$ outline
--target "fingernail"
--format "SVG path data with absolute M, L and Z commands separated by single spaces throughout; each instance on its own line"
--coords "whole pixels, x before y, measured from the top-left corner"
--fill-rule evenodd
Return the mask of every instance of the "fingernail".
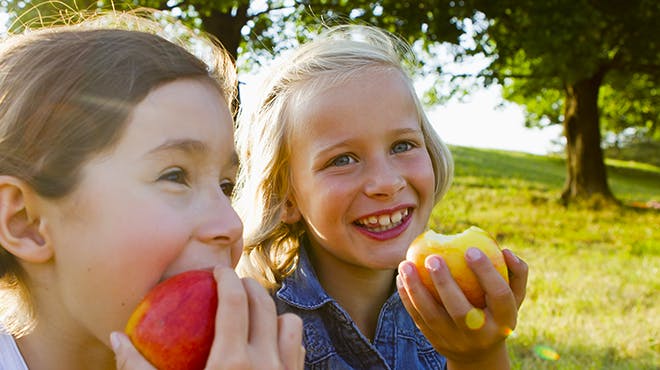
M 441 264 L 438 256 L 429 256 L 425 261 L 425 267 L 430 270 L 433 271 L 439 271 L 441 268 Z
M 471 247 L 470 249 L 469 247 L 466 253 L 467 258 L 472 261 L 478 261 L 481 257 L 482 259 L 483 253 L 477 248 Z
M 400 275 L 397 275 L 396 278 L 396 285 L 398 289 L 401 289 L 403 287 L 403 283 Z
M 515 253 L 510 250 L 508 250 L 508 251 L 513 258 L 516 263 L 520 263 L 520 259 L 519 258 Z
M 412 273 L 412 268 L 409 264 L 405 263 L 400 266 L 400 272 L 403 276 L 405 279 L 408 275 L 409 277 Z
M 115 332 L 112 332 L 110 335 L 110 340 L 113 351 L 115 351 L 115 352 L 119 349 L 120 345 L 120 342 L 119 333 Z

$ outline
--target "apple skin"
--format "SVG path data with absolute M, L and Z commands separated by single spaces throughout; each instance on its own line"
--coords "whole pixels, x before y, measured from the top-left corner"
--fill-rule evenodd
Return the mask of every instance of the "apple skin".
M 159 370 L 191 370 L 204 369 L 214 336 L 215 326 L 215 317 L 218 299 L 214 277 L 210 271 L 192 270 L 170 277 L 154 287 L 144 298 L 131 315 L 126 326 L 125 331 L 138 351 Z
M 485 231 L 475 226 L 471 226 L 461 233 L 452 235 L 443 235 L 430 230 L 423 233 L 414 240 L 407 251 L 406 259 L 414 263 L 419 273 L 421 280 L 437 300 L 441 302 L 430 275 L 425 266 L 425 258 L 430 255 L 440 255 L 446 263 L 450 272 L 470 303 L 475 307 L 482 308 L 486 307 L 485 294 L 478 281 L 476 276 L 469 267 L 465 259 L 465 253 L 469 247 L 476 247 L 485 253 L 491 261 L 496 269 L 508 284 L 508 270 L 501 249 L 493 238 Z

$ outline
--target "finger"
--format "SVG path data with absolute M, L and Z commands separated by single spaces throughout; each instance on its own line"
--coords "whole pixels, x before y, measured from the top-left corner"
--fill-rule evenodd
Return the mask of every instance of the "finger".
M 474 308 L 454 279 L 444 259 L 436 255 L 429 255 L 425 261 L 425 265 L 431 277 L 435 287 L 443 302 L 447 312 L 454 324 L 462 328 L 466 327 L 465 321 L 465 317 L 470 310 Z
M 426 325 L 424 321 L 414 305 L 404 285 L 402 275 L 400 274 L 396 276 L 396 286 L 401 300 L 405 308 L 416 323 L 421 326 L 425 326 Z
M 248 296 L 250 327 L 248 341 L 252 347 L 256 350 L 260 357 L 258 361 L 265 368 L 274 368 L 279 367 L 280 363 L 278 352 L 278 319 L 274 301 L 265 289 L 257 282 L 253 279 L 245 277 L 242 281 Z
M 249 320 L 248 297 L 241 281 L 232 269 L 225 267 L 215 267 L 214 274 L 217 283 L 218 301 L 218 306 L 216 314 L 215 335 L 207 364 L 209 365 L 225 363 L 230 359 L 239 363 L 248 358 L 247 347 L 249 331 Z
M 506 281 L 495 268 L 491 260 L 478 248 L 468 248 L 465 257 L 468 264 L 476 276 L 478 281 L 486 295 L 486 304 L 494 319 L 496 324 L 506 326 L 507 330 L 512 330 L 515 325 L 517 314 L 517 308 L 514 295 L 510 287 Z
M 156 370 L 135 348 L 128 337 L 124 333 L 114 332 L 109 335 L 113 350 L 115 353 L 116 366 L 118 370 Z
M 288 313 L 279 316 L 277 320 L 278 324 L 278 345 L 280 358 L 282 362 L 287 370 L 293 370 L 302 369 L 304 365 L 305 348 L 303 346 L 303 324 L 301 319 L 295 314 Z
M 408 311 L 413 315 L 411 311 L 413 307 L 416 314 L 412 317 L 418 325 L 424 324 L 434 331 L 443 330 L 455 330 L 455 326 L 452 319 L 446 310 L 446 306 L 442 303 L 446 298 L 441 295 L 442 302 L 439 302 L 433 297 L 421 280 L 414 264 L 408 261 L 402 261 L 399 266 L 399 273 L 405 289 L 407 298 L 411 307 Z
M 524 261 L 519 258 L 509 249 L 503 249 L 503 253 L 509 272 L 509 283 L 514 295 L 518 309 L 520 307 L 526 295 L 526 289 L 528 277 L 528 266 Z

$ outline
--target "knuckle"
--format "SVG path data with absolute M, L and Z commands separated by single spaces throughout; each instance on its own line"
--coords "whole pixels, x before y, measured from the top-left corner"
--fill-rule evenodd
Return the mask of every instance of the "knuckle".
M 267 356 L 263 355 L 257 357 L 257 362 L 253 364 L 253 369 L 276 370 L 284 370 L 284 366 L 276 355 Z
M 247 303 L 247 298 L 243 291 L 237 290 L 229 290 L 222 296 L 222 304 L 232 307 L 239 307 Z

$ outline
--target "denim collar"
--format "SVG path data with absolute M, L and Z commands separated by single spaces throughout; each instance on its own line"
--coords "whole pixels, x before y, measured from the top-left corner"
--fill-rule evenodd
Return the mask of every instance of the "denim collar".
M 290 305 L 305 310 L 315 310 L 328 303 L 336 303 L 335 299 L 330 296 L 321 285 L 309 258 L 306 239 L 303 239 L 299 248 L 298 264 L 293 273 L 284 279 L 281 286 L 276 294 L 278 298 Z M 399 305 L 403 306 L 398 296 L 396 289 L 391 296 L 386 300 L 385 305 Z
M 298 265 L 292 274 L 283 280 L 282 284 L 277 293 L 277 297 L 289 304 L 301 309 L 314 310 L 327 303 L 334 302 L 334 299 L 328 295 L 321 285 L 310 261 L 306 248 L 306 242 L 302 242 L 299 249 Z

